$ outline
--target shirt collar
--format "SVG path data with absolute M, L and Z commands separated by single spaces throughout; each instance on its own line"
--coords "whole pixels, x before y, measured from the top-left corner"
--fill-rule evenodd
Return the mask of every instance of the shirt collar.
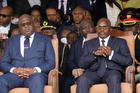
M 11 24 L 10 22 L 6 27 L 5 27 L 2 25 L 0 25 L 0 27 L 8 28 L 10 28 Z
M 35 32 L 31 35 L 30 34 L 30 38 L 34 38 Z M 20 38 L 25 39 L 25 36 L 23 35 L 20 36 L 22 37 Z
M 100 42 L 101 40 L 108 41 L 110 37 L 110 34 L 109 36 L 103 39 L 99 37 Z
M 138 34 L 137 33 L 134 37 L 136 40 L 136 38 Z
M 109 36 L 103 39 L 99 37 L 99 41 L 101 42 L 101 40 L 104 40 L 106 44 L 104 45 L 107 46 L 108 41 L 110 37 L 110 34 Z

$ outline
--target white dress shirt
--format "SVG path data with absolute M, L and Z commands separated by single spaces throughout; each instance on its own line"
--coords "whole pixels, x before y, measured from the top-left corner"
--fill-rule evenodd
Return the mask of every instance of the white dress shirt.
M 85 37 L 83 37 L 82 48 L 84 47 L 84 44 L 86 40 Z
M 64 14 L 66 14 L 67 10 L 67 1 L 69 0 L 63 0 L 64 11 Z M 58 9 L 61 9 L 61 5 L 62 1 L 61 3 L 62 0 L 58 0 Z
M 96 1 L 97 0 L 94 0 L 92 3 L 92 0 L 89 0 L 91 6 L 94 2 L 95 5 Z
M 111 26 L 115 26 L 115 25 L 117 21 L 118 16 L 120 12 L 120 9 L 114 4 L 113 3 L 113 8 L 108 5 L 110 4 L 106 3 L 105 2 L 107 14 L 107 18 L 110 20 L 111 24 Z
M 7 0 L 2 0 L 2 7 L 6 7 L 7 5 Z
M 108 37 L 104 39 L 104 42 L 105 40 L 104 45 L 107 46 L 110 36 L 108 36 Z M 109 60 L 111 60 L 114 53 L 114 50 L 112 50 L 110 57 L 109 55 Z M 101 40 L 103 40 L 103 39 L 102 39 L 99 37 L 100 46 L 103 46 Z
M 39 5 L 40 7 L 41 3 L 40 0 L 28 0 L 29 3 L 32 8 L 34 5 Z
M 26 36 L 21 35 L 20 40 L 20 48 L 21 54 L 24 58 L 24 42 L 26 38 L 24 37 Z M 30 48 L 31 46 L 33 41 L 34 35 L 36 33 L 34 33 L 30 36 L 29 40 L 30 44 Z
M 0 33 L 7 34 L 8 34 L 10 29 L 11 23 L 9 25 L 5 27 L 1 25 L 0 26 Z
M 24 37 L 26 36 L 21 35 L 20 40 L 20 48 L 21 54 L 24 58 L 24 42 L 26 38 Z M 30 44 L 30 48 L 31 47 L 34 37 L 35 33 L 32 34 L 32 36 L 31 34 L 29 40 Z M 41 69 L 38 67 L 36 67 L 34 68 L 38 71 L 36 72 L 41 72 Z M 10 70 L 11 73 L 13 73 L 13 70 L 17 67 L 12 67 Z

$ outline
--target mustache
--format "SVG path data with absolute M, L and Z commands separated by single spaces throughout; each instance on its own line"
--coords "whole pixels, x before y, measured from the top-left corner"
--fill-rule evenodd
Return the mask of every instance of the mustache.
M 100 34 L 106 34 L 108 32 L 102 31 L 100 32 L 98 33 Z

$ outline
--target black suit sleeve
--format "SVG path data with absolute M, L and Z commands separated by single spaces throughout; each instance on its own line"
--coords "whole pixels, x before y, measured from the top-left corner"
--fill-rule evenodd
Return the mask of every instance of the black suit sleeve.
M 120 46 L 119 51 L 115 51 L 114 49 L 114 54 L 112 58 L 112 61 L 116 62 L 118 64 L 123 66 L 127 66 L 131 65 L 133 61 L 130 53 L 129 49 L 125 40 L 121 40 L 117 43 L 120 44 L 117 46 Z
M 94 61 L 98 59 L 97 58 L 93 53 L 93 51 L 96 51 L 88 47 L 88 44 L 85 44 L 84 47 L 83 53 L 80 59 L 78 64 L 80 68 L 86 68 L 90 65 L 94 64 L 96 62 Z
M 76 64 L 75 59 L 76 61 L 75 57 L 75 53 L 76 49 L 75 51 L 76 47 L 75 49 L 75 44 L 72 44 L 70 51 L 69 57 L 68 58 L 68 62 L 67 60 L 70 71 L 71 70 L 72 70 L 76 68 L 78 68 L 78 66 Z

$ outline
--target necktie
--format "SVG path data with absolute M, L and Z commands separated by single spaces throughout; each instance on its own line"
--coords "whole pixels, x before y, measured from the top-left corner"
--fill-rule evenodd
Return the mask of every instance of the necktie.
M 100 60 L 100 65 L 98 70 L 97 71 L 98 74 L 101 78 L 103 76 L 105 72 L 107 67 L 106 58 L 102 56 L 98 58 L 100 59 L 99 62 Z M 105 42 L 106 41 L 102 39 L 101 41 L 103 46 L 105 46 L 105 44 L 104 44 Z
M 105 43 L 104 45 L 105 41 L 103 38 L 101 41 L 103 46 L 105 46 Z
M 30 36 L 26 36 L 25 38 L 24 45 L 24 57 L 25 61 L 27 61 L 29 48 L 30 48 L 30 41 L 29 40 Z
M 105 43 L 104 45 L 105 41 L 103 38 L 101 41 L 103 46 L 105 46 Z M 107 61 L 105 59 L 105 66 L 107 69 Z
M 64 3 L 63 5 L 64 1 L 65 0 L 61 0 L 61 10 L 64 14 Z

